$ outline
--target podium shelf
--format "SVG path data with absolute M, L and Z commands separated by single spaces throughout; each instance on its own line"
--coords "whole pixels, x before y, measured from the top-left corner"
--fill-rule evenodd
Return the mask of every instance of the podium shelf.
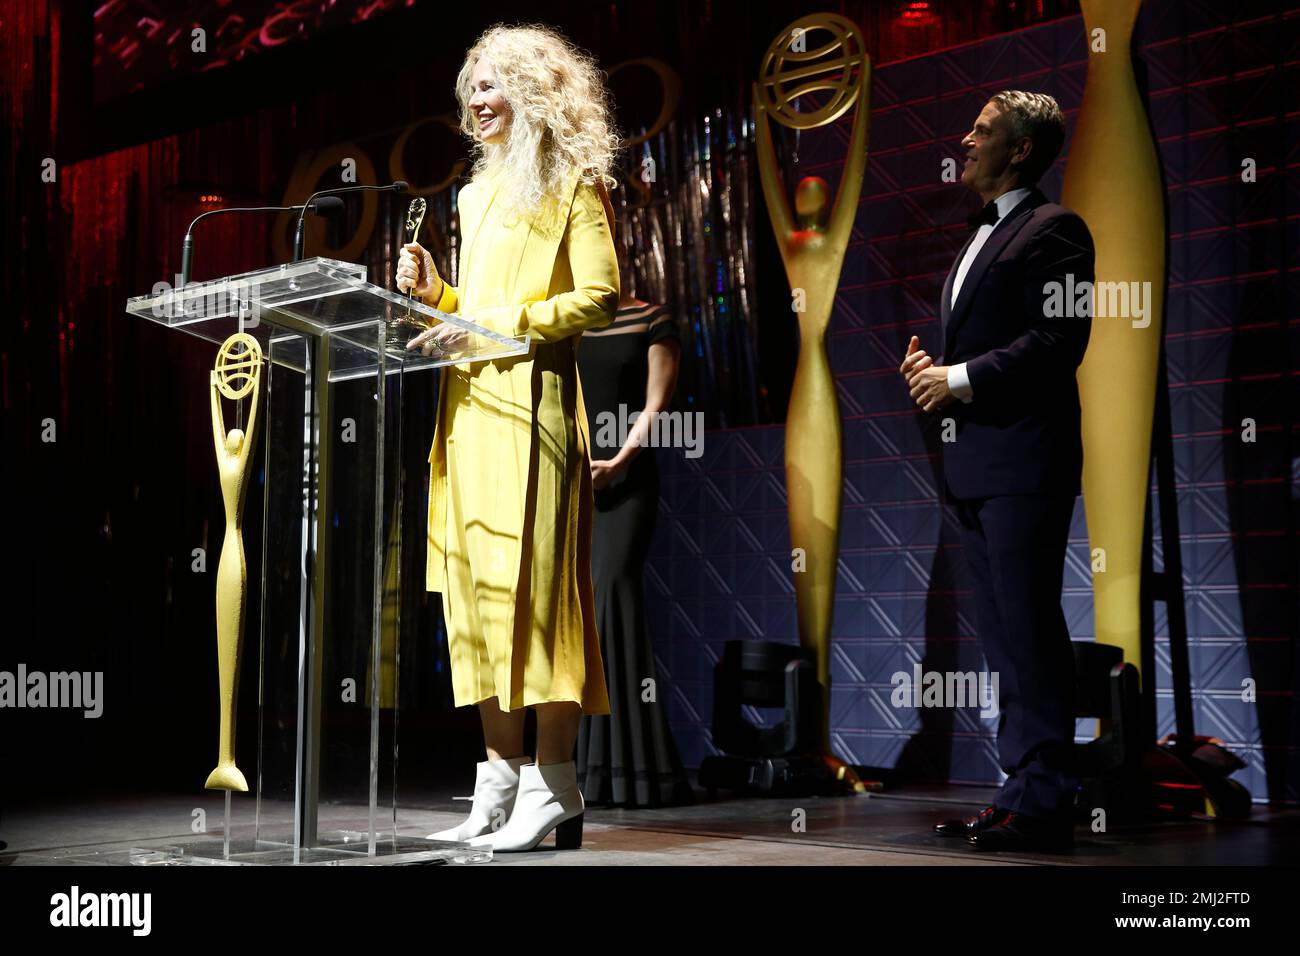
M 283 347 L 288 337 L 328 338 L 335 351 L 328 374 L 331 383 L 384 374 L 507 358 L 529 352 L 527 336 L 507 337 L 475 323 L 472 317 L 443 312 L 399 293 L 367 282 L 365 266 L 321 257 L 313 258 L 199 283 L 189 283 L 182 289 L 168 288 L 126 300 L 127 313 L 220 344 L 236 330 L 255 336 L 272 362 L 301 370 L 293 349 Z M 454 325 L 470 334 L 469 346 L 452 351 L 439 349 L 429 356 L 405 348 L 410 339 L 439 322 Z M 280 347 L 269 348 L 274 339 Z

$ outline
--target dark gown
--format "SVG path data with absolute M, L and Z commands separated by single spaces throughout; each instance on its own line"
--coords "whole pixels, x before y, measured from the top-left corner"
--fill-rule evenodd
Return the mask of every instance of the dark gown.
M 691 802 L 694 798 L 666 720 L 666 685 L 659 679 L 647 627 L 643 581 L 644 566 L 656 522 L 659 488 L 654 448 L 648 445 L 635 456 L 623 476 L 595 493 L 592 553 L 592 569 L 597 621 L 611 709 L 610 715 L 584 716 L 580 725 L 576 761 L 578 778 L 586 803 L 641 807 L 663 806 Z M 579 375 L 588 419 L 592 459 L 613 459 L 627 433 L 608 427 L 609 416 L 619 423 L 645 406 L 649 345 L 678 336 L 670 314 L 657 305 L 618 309 L 613 325 L 583 334 L 578 352 Z M 655 702 L 644 702 L 642 682 L 648 677 L 655 678 Z

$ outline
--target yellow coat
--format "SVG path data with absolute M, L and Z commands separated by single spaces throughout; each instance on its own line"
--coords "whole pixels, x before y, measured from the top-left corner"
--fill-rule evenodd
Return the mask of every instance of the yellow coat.
M 509 222 L 497 203 L 498 183 L 473 181 L 460 191 L 461 250 L 458 287 L 447 286 L 437 306 L 505 335 L 528 335 L 531 349 L 523 356 L 444 368 L 441 379 L 435 435 L 430 455 L 427 590 L 442 592 L 456 707 L 496 696 L 503 711 L 549 701 L 576 700 L 587 714 L 609 714 L 608 697 L 595 622 L 590 563 L 593 500 L 587 421 L 577 374 L 576 353 L 581 331 L 610 324 L 620 296 L 617 262 L 605 209 L 598 190 L 575 179 L 564 201 L 531 222 Z

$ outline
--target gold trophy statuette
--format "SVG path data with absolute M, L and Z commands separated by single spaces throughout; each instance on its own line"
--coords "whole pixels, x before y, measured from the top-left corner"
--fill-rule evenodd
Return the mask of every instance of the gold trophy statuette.
M 1089 344 L 1078 374 L 1084 456 L 1082 490 L 1093 565 L 1095 639 L 1122 648 L 1125 660 L 1141 670 L 1141 572 L 1145 516 L 1150 492 L 1151 442 L 1164 309 L 1166 224 L 1159 158 L 1132 66 L 1131 38 L 1142 0 L 1081 0 L 1089 56 L 1083 97 L 1070 147 L 1062 191 L 1062 203 L 1084 217 L 1096 247 L 1095 289 L 1117 282 L 1151 290 L 1144 321 L 1124 315 L 1098 316 L 1096 296 Z M 1144 688 L 1152 676 L 1140 673 Z
M 245 606 L 246 566 L 241 531 L 242 512 L 246 495 L 250 456 L 256 427 L 260 376 L 263 356 L 258 341 L 243 331 L 230 336 L 222 345 L 209 378 L 213 434 L 225 512 L 225 530 L 217 574 L 216 605 L 220 699 L 219 763 L 207 780 L 205 788 L 247 792 L 246 778 L 235 765 L 235 711 Z M 238 427 L 225 432 L 220 396 L 236 401 L 250 396 L 247 434 Z
M 791 287 L 800 331 L 800 348 L 788 409 L 785 434 L 785 460 L 791 544 L 804 553 L 806 569 L 793 575 L 801 644 L 814 652 L 824 696 L 821 735 L 823 749 L 829 757 L 830 648 L 842 491 L 842 424 L 824 340 L 859 200 L 867 155 L 870 64 L 860 32 L 852 21 L 831 13 L 808 15 L 790 24 L 767 49 L 754 90 L 757 154 L 765 200 Z M 806 176 L 797 187 L 792 215 L 779 170 L 768 117 L 797 131 L 830 124 L 857 105 L 838 196 L 832 202 L 825 180 Z M 818 108 L 800 113 L 794 101 L 816 92 Z M 814 48 L 812 34 L 829 34 L 830 40 Z M 839 766 L 840 779 L 852 774 L 846 765 Z

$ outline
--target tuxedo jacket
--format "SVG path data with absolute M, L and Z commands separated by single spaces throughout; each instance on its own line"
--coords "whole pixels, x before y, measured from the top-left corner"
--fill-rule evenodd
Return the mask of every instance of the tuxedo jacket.
M 1064 291 L 1069 274 L 1075 284 L 1094 281 L 1094 246 L 1083 218 L 1056 204 L 1035 189 L 998 222 L 968 270 L 955 303 L 949 308 L 955 275 L 974 232 L 951 268 L 943 288 L 940 316 L 944 335 L 943 364 L 951 366 L 965 361 L 973 398 L 968 404 L 956 399 L 936 414 L 955 419 L 956 440 L 942 443 L 947 498 L 972 499 L 1011 494 L 1079 493 L 1082 462 L 1079 398 L 1075 375 L 1088 343 L 1091 321 L 1087 314 L 1077 316 L 1063 291 L 1058 297 L 1065 315 L 1048 316 L 1046 284 L 1057 282 Z

